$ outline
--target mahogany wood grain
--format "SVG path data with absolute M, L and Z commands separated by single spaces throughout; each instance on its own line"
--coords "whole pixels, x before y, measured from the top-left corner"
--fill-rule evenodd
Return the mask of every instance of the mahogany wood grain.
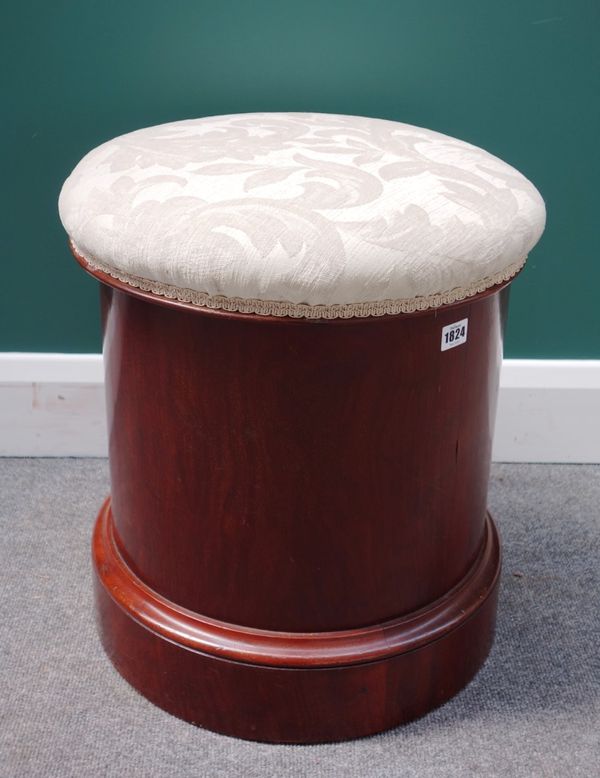
M 362 628 L 324 632 L 290 632 L 261 630 L 211 619 L 178 606 L 162 597 L 134 575 L 117 548 L 109 498 L 100 511 L 94 534 L 93 554 L 100 582 L 118 605 L 133 616 L 140 625 L 181 646 L 226 658 L 260 665 L 294 667 L 323 667 L 345 665 L 371 661 L 413 651 L 444 636 L 470 619 L 495 588 L 500 566 L 500 552 L 498 536 L 492 520 L 488 516 L 484 543 L 471 569 L 458 585 L 430 605 L 406 616 Z
M 417 718 L 445 702 L 468 683 L 483 663 L 492 644 L 497 602 L 497 584 L 470 618 L 438 640 L 424 644 L 421 648 L 375 661 L 336 667 L 274 667 L 240 662 L 186 648 L 140 625 L 132 614 L 118 605 L 101 581 L 97 579 L 96 598 L 101 637 L 105 650 L 118 671 L 151 701 L 176 716 L 218 732 L 246 739 L 278 743 L 307 743 L 330 742 L 370 735 Z
M 500 554 L 496 533 L 485 512 L 508 283 L 454 305 L 414 314 L 348 320 L 291 319 L 207 310 L 136 290 L 90 267 L 76 254 L 77 260 L 101 281 L 112 498 L 100 511 L 94 541 L 98 607 L 102 640 L 114 664 L 133 685 L 162 707 L 197 724 L 241 737 L 278 742 L 319 742 L 368 734 L 413 718 L 446 700 L 468 682 L 486 657 L 493 636 Z M 440 348 L 442 327 L 465 318 L 469 319 L 467 343 L 444 352 Z

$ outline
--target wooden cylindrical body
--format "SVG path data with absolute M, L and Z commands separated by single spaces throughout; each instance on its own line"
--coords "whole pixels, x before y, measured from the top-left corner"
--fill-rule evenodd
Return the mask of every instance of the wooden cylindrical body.
M 100 513 L 94 543 L 100 628 L 107 651 L 122 674 L 157 704 L 193 722 L 242 737 L 279 742 L 316 742 L 368 734 L 420 715 L 451 696 L 469 680 L 484 660 L 493 636 L 500 555 L 497 536 L 485 509 L 508 286 L 498 287 L 469 300 L 436 310 L 366 319 L 313 320 L 266 317 L 204 310 L 130 289 L 96 272 L 101 281 L 112 497 Z M 467 320 L 466 342 L 442 350 L 443 328 Z

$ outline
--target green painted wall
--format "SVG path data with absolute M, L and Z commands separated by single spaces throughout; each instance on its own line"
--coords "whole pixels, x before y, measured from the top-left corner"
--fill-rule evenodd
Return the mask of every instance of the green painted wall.
M 204 115 L 261 110 L 321 111 L 383 117 L 429 127 L 480 145 L 514 165 L 534 181 L 548 203 L 548 231 L 513 288 L 506 353 L 510 357 L 600 357 L 600 279 L 597 181 L 600 173 L 599 46 L 600 2 L 593 0 L 317 0 L 58 0 L 5 4 L 0 29 L 2 196 L 0 351 L 99 351 L 96 285 L 70 259 L 55 205 L 62 181 L 85 152 L 113 136 L 150 124 Z

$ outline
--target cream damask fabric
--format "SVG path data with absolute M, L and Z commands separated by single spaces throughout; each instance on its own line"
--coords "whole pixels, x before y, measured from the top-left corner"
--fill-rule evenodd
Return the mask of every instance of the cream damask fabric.
M 138 130 L 105 143 L 85 156 L 65 182 L 59 200 L 60 216 L 76 250 L 94 267 L 139 288 L 208 307 L 287 316 L 366 316 L 428 308 L 461 299 L 515 275 L 544 230 L 545 206 L 537 189 L 515 169 L 480 148 L 432 131 L 392 121 L 343 115 L 296 113 L 251 113 L 187 120 Z

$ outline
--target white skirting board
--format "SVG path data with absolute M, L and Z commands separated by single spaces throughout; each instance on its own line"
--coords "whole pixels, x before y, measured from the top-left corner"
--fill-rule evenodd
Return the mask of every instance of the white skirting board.
M 0 456 L 106 456 L 107 446 L 102 360 L 101 355 L 13 353 L 0 353 Z M 502 371 L 493 453 L 494 461 L 519 462 L 600 463 L 600 360 L 505 360 Z

